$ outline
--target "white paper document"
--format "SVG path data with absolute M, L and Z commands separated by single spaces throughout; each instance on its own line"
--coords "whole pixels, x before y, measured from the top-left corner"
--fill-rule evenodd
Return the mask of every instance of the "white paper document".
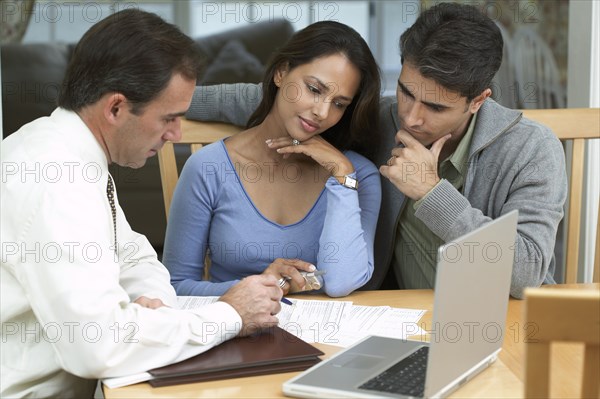
M 177 296 L 178 305 L 179 309 L 192 309 L 199 308 L 206 305 L 213 303 L 217 301 L 219 297 L 215 296 L 204 296 L 206 297 L 198 296 Z
M 145 372 L 136 374 L 120 377 L 106 378 L 101 381 L 107 387 L 111 389 L 117 388 L 130 385 L 136 384 L 142 382 L 148 381 L 153 377 L 149 373 Z
M 314 300 L 290 299 L 293 305 L 282 304 L 282 312 L 278 313 L 279 321 L 279 326 L 294 335 L 309 343 L 313 343 L 317 342 L 335 345 L 336 340 L 335 337 L 339 331 L 344 313 L 352 306 L 352 302 L 348 301 L 332 301 Z
M 420 336 L 424 336 L 426 332 L 418 326 L 418 322 L 425 313 L 425 310 L 397 308 L 393 308 L 386 306 L 358 306 L 354 305 L 344 316 L 338 336 L 338 343 L 333 345 L 347 347 L 364 338 L 369 335 L 375 335 L 403 339 L 416 335 Z
M 417 323 L 426 311 L 414 309 L 393 308 L 388 306 L 358 306 L 349 301 L 312 300 L 300 299 L 289 299 L 294 305 L 282 304 L 281 311 L 278 315 L 280 327 L 309 343 L 320 343 L 344 347 L 349 346 L 368 335 L 377 335 L 404 339 L 410 336 L 424 336 L 426 332 Z M 178 297 L 178 303 L 181 309 L 191 309 L 215 302 L 219 297 Z

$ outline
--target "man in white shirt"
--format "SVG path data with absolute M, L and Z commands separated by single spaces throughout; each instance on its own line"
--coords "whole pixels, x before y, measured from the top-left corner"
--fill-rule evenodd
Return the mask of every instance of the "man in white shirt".
M 175 292 L 169 282 L 169 275 L 146 238 L 132 231 L 118 203 L 107 165 L 113 163 L 139 168 L 167 142 L 180 140 L 180 117 L 188 109 L 195 86 L 199 60 L 191 39 L 155 15 L 132 9 L 114 14 L 92 27 L 83 37 L 74 51 L 59 98 L 59 107 L 51 115 L 29 123 L 3 141 L 1 177 L 1 321 L 2 325 L 0 397 L 92 397 L 97 379 L 133 374 L 189 358 L 237 335 L 276 325 L 282 292 L 274 278 L 265 276 L 248 277 L 213 304 L 197 310 L 177 310 Z

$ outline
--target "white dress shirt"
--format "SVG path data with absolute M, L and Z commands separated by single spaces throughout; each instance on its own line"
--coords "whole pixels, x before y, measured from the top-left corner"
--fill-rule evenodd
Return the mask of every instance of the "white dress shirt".
M 241 327 L 241 318 L 229 304 L 218 302 L 198 310 L 181 310 L 170 308 L 148 309 L 131 302 L 142 296 L 160 299 L 169 306 L 176 307 L 176 298 L 166 270 L 145 237 L 132 231 L 117 201 L 117 231 L 118 249 L 115 253 L 112 215 L 106 192 L 108 173 L 106 156 L 96 139 L 76 113 L 59 108 L 49 116 L 29 123 L 3 141 L 1 152 L 1 311 L 0 316 L 2 325 L 0 397 L 92 397 L 97 379 L 132 374 L 186 359 L 204 351 L 236 335 Z

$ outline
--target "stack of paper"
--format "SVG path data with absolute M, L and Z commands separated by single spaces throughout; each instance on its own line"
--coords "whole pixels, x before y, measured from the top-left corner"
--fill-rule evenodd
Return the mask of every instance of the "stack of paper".
M 298 299 L 290 299 L 293 305 L 282 304 L 282 310 L 278 315 L 280 327 L 309 343 L 320 343 L 338 346 L 347 347 L 368 335 L 377 335 L 404 339 L 410 336 L 424 336 L 426 332 L 417 323 L 424 314 L 426 310 L 395 308 L 384 306 L 358 306 L 349 301 L 310 300 Z M 219 297 L 178 297 L 179 305 L 181 309 L 189 309 L 199 307 L 216 301 Z

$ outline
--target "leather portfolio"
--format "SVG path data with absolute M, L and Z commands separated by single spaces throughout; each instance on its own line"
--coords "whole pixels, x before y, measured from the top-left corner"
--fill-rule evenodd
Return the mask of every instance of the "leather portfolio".
M 153 376 L 149 383 L 155 387 L 241 377 L 261 375 L 304 370 L 320 361 L 319 356 L 324 355 L 321 351 L 297 337 L 278 327 L 265 330 L 259 334 L 246 337 L 238 337 L 225 342 L 199 355 L 178 363 L 154 369 L 148 372 Z

